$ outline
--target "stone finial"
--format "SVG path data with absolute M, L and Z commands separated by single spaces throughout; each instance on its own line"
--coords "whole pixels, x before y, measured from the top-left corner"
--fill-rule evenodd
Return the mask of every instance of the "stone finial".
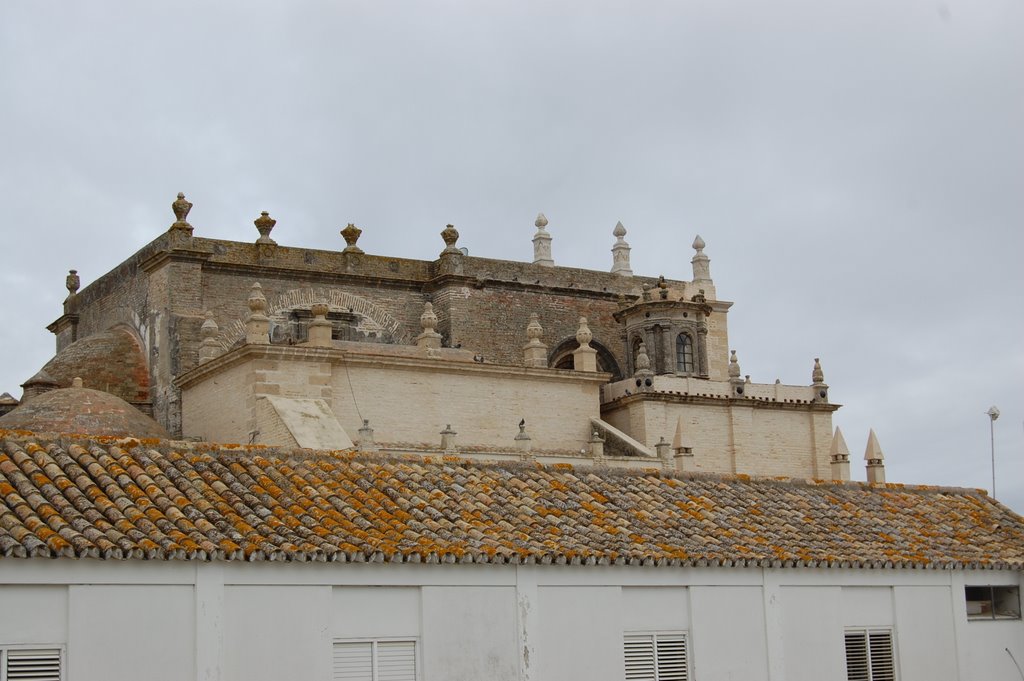
M 830 450 L 830 463 L 832 480 L 850 480 L 850 470 L 849 451 L 847 445 L 839 427 L 836 427 L 832 440 Z
M 202 339 L 199 351 L 199 360 L 200 364 L 207 362 L 215 358 L 220 352 L 220 347 L 216 339 L 219 332 L 219 328 L 216 322 L 212 311 L 205 312 L 205 319 L 200 328 L 200 332 Z
M 533 264 L 550 267 L 554 266 L 551 247 L 552 237 L 545 229 L 548 223 L 548 221 L 543 213 L 539 213 L 535 221 L 537 231 L 533 238 L 534 254 Z
M 814 392 L 813 402 L 828 402 L 828 390 L 829 386 L 824 382 L 824 375 L 819 358 L 815 358 L 812 373 L 812 388 Z
M 870 429 L 864 457 L 866 464 L 867 481 L 870 483 L 885 483 L 884 457 L 875 433 L 872 428 Z
M 665 300 L 668 298 L 668 285 L 664 275 L 660 275 L 658 281 L 657 286 L 659 290 L 659 295 L 660 299 Z
M 339 232 L 346 242 L 346 248 L 341 252 L 352 254 L 363 254 L 363 250 L 356 245 L 358 240 L 362 233 L 362 230 L 352 223 L 348 223 L 346 227 Z
M 709 268 L 710 260 L 703 250 L 706 244 L 701 237 L 697 235 L 692 245 L 693 248 L 696 252 L 691 261 L 694 282 L 711 282 L 710 267 Z
M 365 452 L 378 450 L 374 437 L 374 430 L 369 424 L 369 419 L 363 419 L 362 424 L 358 431 L 358 440 L 357 447 L 359 451 Z
M 77 376 L 72 379 L 71 387 L 73 388 L 80 389 L 84 387 L 83 379 Z
M 63 303 L 64 313 L 69 314 L 77 312 L 77 293 L 80 287 L 80 279 L 77 273 L 77 270 L 71 269 L 66 278 L 65 285 L 69 293 Z
M 191 225 L 187 222 L 187 217 L 193 205 L 193 204 L 185 199 L 184 193 L 179 192 L 176 199 L 171 206 L 175 217 L 175 221 L 170 228 L 172 230 L 179 230 L 184 232 L 191 236 L 193 229 Z
M 319 302 L 312 304 L 310 310 L 313 317 L 308 326 L 308 345 L 316 347 L 332 347 L 332 338 L 333 324 L 326 318 L 329 311 L 329 305 L 325 302 Z
M 532 447 L 531 438 L 526 432 L 525 419 L 522 419 L 518 425 L 519 432 L 517 434 L 514 439 L 516 447 L 520 452 L 529 452 Z
M 604 455 L 604 439 L 602 439 L 597 429 L 593 428 L 589 442 L 591 454 L 595 459 L 602 459 Z
M 741 371 L 737 356 L 736 351 L 732 349 L 729 363 L 728 374 L 734 397 L 739 397 L 743 395 L 745 382 L 741 375 Z
M 269 344 L 269 319 L 265 314 L 267 302 L 259 282 L 255 282 L 252 286 L 247 302 L 250 312 L 245 322 L 246 334 L 246 344 Z
M 268 211 L 262 211 L 260 217 L 253 221 L 260 235 L 255 243 L 262 244 L 276 245 L 276 242 L 270 238 L 270 233 L 276 224 L 276 220 L 270 217 Z
M 531 313 L 529 321 L 526 330 L 528 341 L 523 347 L 524 355 L 524 365 L 528 367 L 544 368 L 547 367 L 547 346 L 540 340 L 543 335 L 543 328 L 540 323 L 537 313 Z
M 436 328 L 438 324 L 438 318 L 436 314 L 433 310 L 432 303 L 426 302 L 424 305 L 424 310 L 420 318 L 422 332 L 416 337 L 415 342 L 418 347 L 432 348 L 437 349 L 441 347 L 441 342 L 442 338 L 440 333 L 436 332 Z
M 67 276 L 65 284 L 69 293 L 69 297 L 76 295 L 80 287 L 80 279 L 76 270 L 72 268 Z
M 613 265 L 610 272 L 624 276 L 632 276 L 633 273 L 630 265 L 630 246 L 624 239 L 627 232 L 620 220 L 616 225 L 613 231 L 613 235 L 617 239 L 611 250 L 613 255 Z
M 444 230 L 440 234 L 446 245 L 445 249 L 442 251 L 442 255 L 448 254 L 461 255 L 461 252 L 456 245 L 456 243 L 459 238 L 459 233 L 452 224 L 448 224 Z
M 651 361 L 647 351 L 647 347 L 645 342 L 641 341 L 637 353 L 635 363 L 636 365 L 634 373 L 634 377 L 639 380 L 653 379 L 654 374 L 651 368 Z
M 593 338 L 593 334 L 588 325 L 587 317 L 580 317 L 579 322 L 579 326 L 576 337 L 579 347 L 573 352 L 574 364 L 573 366 L 576 371 L 585 371 L 594 372 L 598 371 L 596 359 L 597 351 L 590 344 Z
M 441 445 L 442 449 L 447 453 L 453 453 L 457 451 L 456 438 L 457 432 L 452 429 L 451 424 L 447 424 L 444 430 L 440 432 L 441 438 L 442 436 Z
M 647 302 L 652 300 L 652 286 L 648 283 L 643 283 L 641 289 L 641 297 L 642 301 Z

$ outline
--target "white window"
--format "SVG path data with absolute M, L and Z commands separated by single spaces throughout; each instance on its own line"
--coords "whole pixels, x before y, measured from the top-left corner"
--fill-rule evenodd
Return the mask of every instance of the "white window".
M 62 675 L 62 652 L 60 648 L 0 648 L 0 681 L 61 681 Z
M 847 674 L 848 681 L 895 681 L 895 663 L 892 631 L 888 629 L 850 629 L 845 632 L 845 643 Z
M 333 646 L 333 665 L 332 680 L 337 681 L 417 681 L 416 647 L 414 640 L 382 640 L 336 641 Z
M 689 673 L 686 633 L 681 632 L 663 633 L 625 634 L 624 642 L 625 680 L 630 681 L 688 681 Z

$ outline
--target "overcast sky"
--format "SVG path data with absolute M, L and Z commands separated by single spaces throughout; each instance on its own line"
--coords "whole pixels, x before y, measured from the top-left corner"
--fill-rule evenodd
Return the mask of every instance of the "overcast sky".
M 66 271 L 76 267 L 85 286 L 166 229 L 174 219 L 168 205 L 181 190 L 195 205 L 188 219 L 200 236 L 251 241 L 258 235 L 251 222 L 265 209 L 279 221 L 272 236 L 283 245 L 330 249 L 344 247 L 338 232 L 350 220 L 365 230 L 359 246 L 372 253 L 433 260 L 444 245 L 437 233 L 453 221 L 472 255 L 529 261 L 536 212 L 546 212 L 557 264 L 609 270 L 615 221 L 625 224 L 635 272 L 689 280 L 694 234 L 704 237 L 719 298 L 736 301 L 729 316 L 730 342 L 753 381 L 808 384 L 814 357 L 820 356 L 859 480 L 869 426 L 877 430 L 891 481 L 991 488 L 988 407 L 996 404 L 997 497 L 1024 512 L 1024 19 L 1023 0 L 931 0 L 628 2 L 328 2 L 256 3 L 14 2 L 0 3 L 0 191 L 4 241 L 0 261 L 5 313 L 0 328 L 0 389 L 20 398 L 20 385 L 53 355 L 53 337 L 44 327 L 60 315 Z

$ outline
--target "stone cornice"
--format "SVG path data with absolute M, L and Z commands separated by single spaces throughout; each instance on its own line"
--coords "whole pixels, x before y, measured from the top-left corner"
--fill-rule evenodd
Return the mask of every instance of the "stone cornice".
M 748 407 L 758 409 L 777 409 L 819 412 L 835 412 L 843 405 L 831 403 L 824 403 L 799 400 L 785 400 L 781 401 L 765 398 L 735 397 L 704 394 L 685 394 L 676 392 L 642 391 L 601 402 L 602 412 L 609 408 L 626 406 L 638 402 L 660 402 L 676 404 L 692 404 L 737 407 Z
M 402 370 L 422 370 L 451 374 L 473 374 L 509 378 L 521 377 L 536 380 L 605 384 L 612 376 L 608 373 L 526 367 L 473 362 L 462 359 L 463 351 L 440 349 L 442 357 L 438 358 L 415 354 L 418 349 L 413 346 L 379 346 L 383 348 L 400 347 L 410 354 L 394 354 L 386 352 L 374 352 L 364 347 L 355 348 L 271 345 L 265 344 L 241 345 L 177 377 L 174 382 L 176 387 L 184 389 L 199 383 L 227 368 L 258 359 L 305 362 L 323 362 Z M 459 359 L 444 359 L 444 353 L 458 353 Z

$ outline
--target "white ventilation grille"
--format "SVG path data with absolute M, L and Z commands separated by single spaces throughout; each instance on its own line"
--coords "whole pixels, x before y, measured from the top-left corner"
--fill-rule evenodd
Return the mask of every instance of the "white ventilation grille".
M 61 651 L 57 649 L 35 649 L 33 650 L 10 650 L 6 651 L 4 662 L 4 674 L 3 678 L 7 681 L 61 681 Z
M 847 676 L 847 681 L 895 681 L 895 665 L 892 632 L 888 630 L 852 630 L 845 633 L 845 641 Z
M 624 639 L 625 680 L 630 681 L 688 681 L 688 660 L 685 634 L 681 633 L 660 634 L 626 635 Z
M 398 641 L 379 641 L 335 642 L 333 648 L 333 659 L 332 680 L 337 681 L 416 681 L 416 656 L 415 641 L 406 640 Z

